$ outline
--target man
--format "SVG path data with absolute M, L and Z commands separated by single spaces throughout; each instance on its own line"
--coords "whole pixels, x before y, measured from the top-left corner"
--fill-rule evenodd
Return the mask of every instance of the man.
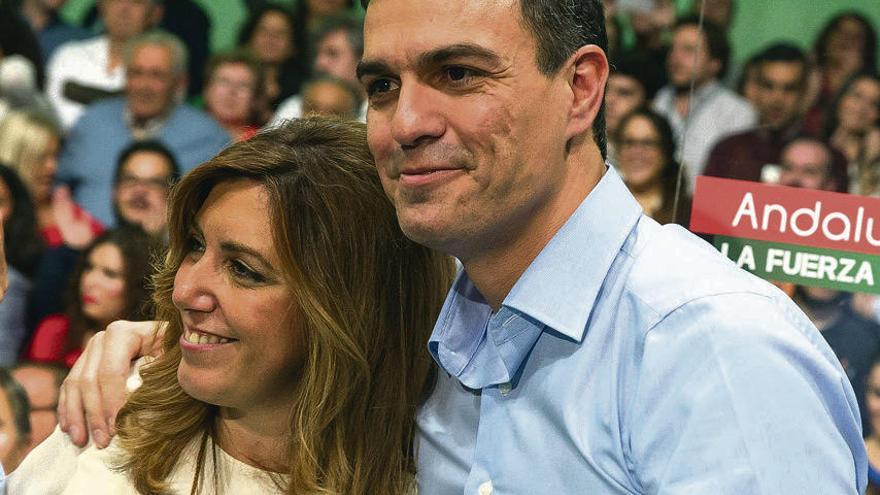
M 608 68 L 601 3 L 597 0 L 575 2 L 372 0 L 365 11 L 365 52 L 358 73 L 369 95 L 368 139 L 383 185 L 396 208 L 401 227 L 408 237 L 457 257 L 465 267 L 451 289 L 428 346 L 440 368 L 434 390 L 418 413 L 419 494 L 481 493 L 859 493 L 865 486 L 866 461 L 854 397 L 832 352 L 794 305 L 771 286 L 737 269 L 701 241 L 675 226 L 663 227 L 645 217 L 617 174 L 605 166 L 602 103 Z M 149 351 L 149 342 L 138 338 L 120 345 L 121 330 L 99 335 L 96 348 L 116 355 Z M 84 400 L 94 404 L 120 387 L 104 383 Z M 81 411 L 63 408 L 67 429 L 83 426 Z M 99 372 L 95 361 L 76 365 L 77 380 Z M 89 425 L 108 431 L 100 407 L 89 411 Z M 102 367 L 103 376 L 124 375 L 117 364 Z M 69 388 L 73 405 L 81 401 L 80 389 Z M 84 441 L 82 429 L 73 440 Z
M 26 392 L 30 406 L 31 441 L 28 450 L 32 449 L 50 435 L 58 424 L 56 411 L 60 387 L 66 375 L 66 370 L 59 366 L 47 363 L 21 362 L 13 368 L 12 375 L 22 386 Z
M 59 12 L 67 0 L 24 0 L 21 4 L 21 13 L 28 22 L 39 40 L 43 60 L 46 61 L 50 59 L 56 48 L 69 41 L 78 41 L 89 37 L 89 33 L 86 29 L 66 23 L 59 17 Z
M 659 91 L 653 105 L 654 109 L 669 120 L 676 135 L 677 147 L 683 158 L 682 162 L 693 182 L 697 176 L 703 173 L 710 150 L 721 138 L 754 126 L 757 116 L 749 103 L 721 85 L 718 79 L 724 75 L 729 56 L 729 48 L 725 34 L 710 22 L 704 22 L 701 30 L 697 18 L 688 17 L 679 21 L 673 33 L 672 47 L 667 60 L 667 68 L 670 85 Z M 691 95 L 692 80 L 694 89 Z
M 158 141 L 140 141 L 132 144 L 120 154 L 114 179 L 113 204 L 115 213 L 119 224 L 137 225 L 150 234 L 164 239 L 167 235 L 167 205 L 171 186 L 180 177 L 179 166 L 171 151 Z
M 118 94 L 125 84 L 124 47 L 127 42 L 156 25 L 161 19 L 163 10 L 158 0 L 100 0 L 97 5 L 107 33 L 87 40 L 69 42 L 59 47 L 47 65 L 47 94 L 58 115 L 65 130 L 69 130 L 81 116 L 89 103 Z
M 358 82 L 356 70 L 358 62 L 362 55 L 364 46 L 362 24 L 357 20 L 345 16 L 332 18 L 326 21 L 317 35 L 317 47 L 312 69 L 318 77 L 327 76 L 343 81 L 355 88 L 356 99 L 360 102 L 357 114 L 359 120 L 366 120 L 366 95 Z M 303 113 L 303 95 L 294 95 L 280 104 L 270 123 L 273 127 L 285 120 L 300 117 Z
M 864 399 L 867 377 L 874 358 L 880 350 L 880 325 L 869 315 L 860 314 L 855 305 L 856 299 L 853 294 L 819 287 L 799 286 L 794 291 L 794 300 L 810 318 L 840 360 L 854 390 L 861 411 L 866 411 Z M 832 154 L 828 144 L 812 138 L 798 138 L 785 147 L 781 154 L 781 170 L 779 183 L 786 186 L 820 190 L 833 191 L 837 189 L 836 179 L 831 175 Z M 869 414 L 863 412 L 862 425 L 865 429 L 870 427 Z
M 754 60 L 755 80 L 753 102 L 758 113 L 758 127 L 724 138 L 714 147 L 709 157 L 704 175 L 751 181 L 760 181 L 764 166 L 778 164 L 782 147 L 801 133 L 803 100 L 805 95 L 808 66 L 804 53 L 794 45 L 779 42 L 765 49 Z M 834 178 L 841 184 L 847 185 L 845 159 L 841 156 L 835 156 Z
M 127 76 L 125 97 L 108 99 L 92 105 L 71 131 L 65 144 L 59 162 L 58 181 L 71 184 L 77 202 L 105 225 L 113 225 L 115 221 L 111 206 L 111 193 L 116 160 L 124 148 L 133 140 L 156 139 L 161 141 L 172 151 L 184 173 L 210 158 L 230 142 L 230 137 L 213 119 L 204 113 L 180 103 L 186 87 L 186 50 L 177 38 L 170 34 L 154 31 L 133 40 L 127 52 L 126 63 Z
M 302 111 L 303 115 L 313 114 L 335 116 L 343 119 L 352 120 L 358 119 L 362 105 L 360 97 L 361 90 L 359 86 L 355 87 L 346 81 L 329 76 L 320 76 L 305 83 L 302 92 Z

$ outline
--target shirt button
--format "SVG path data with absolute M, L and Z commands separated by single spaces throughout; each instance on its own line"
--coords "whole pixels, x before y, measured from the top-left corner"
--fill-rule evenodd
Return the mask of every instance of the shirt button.
M 499 390 L 502 396 L 507 396 L 510 392 L 512 389 L 511 383 L 507 382 L 508 383 L 503 383 L 499 385 Z
M 491 482 L 492 481 L 486 481 L 480 485 L 478 491 L 479 495 L 491 495 L 493 492 L 493 486 Z

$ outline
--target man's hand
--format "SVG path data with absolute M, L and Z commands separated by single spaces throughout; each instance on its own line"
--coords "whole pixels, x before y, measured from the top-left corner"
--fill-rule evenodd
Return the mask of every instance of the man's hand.
M 69 435 L 74 444 L 82 447 L 87 444 L 90 432 L 97 448 L 106 448 L 115 432 L 115 416 L 125 401 L 126 383 L 133 360 L 145 355 L 158 355 L 158 346 L 166 325 L 155 322 L 139 322 L 117 321 L 110 324 L 105 331 L 98 332 L 89 342 L 62 385 L 59 396 L 58 415 L 61 429 Z

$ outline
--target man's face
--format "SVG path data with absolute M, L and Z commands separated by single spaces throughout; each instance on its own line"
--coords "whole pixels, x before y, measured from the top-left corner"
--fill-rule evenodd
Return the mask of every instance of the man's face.
M 791 124 L 799 115 L 804 86 L 803 80 L 804 74 L 803 65 L 797 62 L 765 62 L 757 69 L 757 77 L 754 95 L 754 102 L 758 111 L 761 125 L 770 129 L 779 130 Z
M 123 41 L 130 39 L 146 30 L 157 22 L 159 14 L 153 0 L 102 0 L 99 4 L 99 10 L 104 21 L 108 36 L 112 39 Z
M 779 184 L 786 186 L 823 190 L 833 190 L 833 185 L 829 175 L 831 157 L 827 148 L 819 143 L 811 141 L 796 141 L 784 149 L 781 160 L 782 171 L 780 175 Z
M 347 89 L 337 82 L 325 81 L 321 81 L 311 84 L 303 94 L 303 99 L 302 106 L 304 114 L 314 114 L 330 116 L 334 116 L 346 119 L 353 119 L 357 118 L 357 110 L 355 106 L 354 96 L 351 91 Z
M 325 35 L 319 42 L 314 65 L 315 72 L 327 74 L 352 83 L 357 84 L 357 76 L 356 72 L 358 60 L 344 30 L 336 30 Z
M 369 95 L 368 140 L 386 192 L 394 203 L 402 230 L 417 242 L 456 255 L 465 262 L 467 254 L 509 242 L 527 230 L 566 182 L 566 129 L 572 102 L 572 89 L 563 75 L 545 76 L 538 71 L 534 36 L 523 28 L 516 0 L 494 2 L 409 0 L 373 0 L 365 17 L 365 52 L 360 77 Z
M 610 136 L 615 131 L 622 117 L 644 104 L 646 97 L 645 90 L 642 84 L 636 79 L 628 75 L 617 73 L 612 73 L 609 77 L 606 92 L 606 124 Z
M 670 83 L 677 88 L 689 88 L 691 77 L 695 79 L 697 88 L 716 76 L 720 70 L 720 61 L 711 58 L 705 38 L 697 27 L 693 25 L 683 25 L 676 30 L 673 35 L 672 45 L 667 60 L 667 70 Z
M 157 117 L 168 110 L 173 103 L 175 95 L 179 88 L 181 76 L 174 73 L 171 52 L 162 45 L 150 44 L 144 44 L 137 48 L 132 57 L 131 63 L 127 70 L 126 91 L 129 109 L 135 119 L 144 120 Z
M 172 166 L 162 154 L 150 151 L 141 151 L 132 154 L 126 161 L 121 170 L 119 180 L 114 192 L 114 202 L 120 217 L 126 222 L 141 226 L 148 232 L 156 234 L 164 230 L 167 207 L 167 203 Z

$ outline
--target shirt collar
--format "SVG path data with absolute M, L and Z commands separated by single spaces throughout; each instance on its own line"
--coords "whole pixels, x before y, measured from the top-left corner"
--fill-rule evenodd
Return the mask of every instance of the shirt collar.
M 641 215 L 641 209 L 615 170 L 609 167 L 600 181 L 569 219 L 550 241 L 518 280 L 502 304 L 517 310 L 576 341 L 582 341 L 588 319 L 600 289 L 612 264 Z
M 499 312 L 493 316 L 491 309 L 464 271 L 460 272 L 448 295 L 429 341 L 429 350 L 437 362 L 448 372 L 457 376 L 467 386 L 474 388 L 510 380 L 516 373 L 529 350 L 545 326 L 579 342 L 583 339 L 588 319 L 600 289 L 612 264 L 641 215 L 641 209 L 613 168 L 609 168 L 597 185 L 521 276 L 505 299 Z

